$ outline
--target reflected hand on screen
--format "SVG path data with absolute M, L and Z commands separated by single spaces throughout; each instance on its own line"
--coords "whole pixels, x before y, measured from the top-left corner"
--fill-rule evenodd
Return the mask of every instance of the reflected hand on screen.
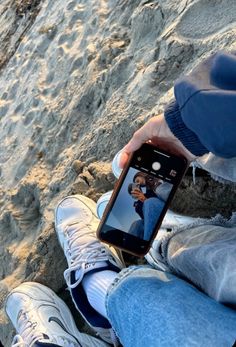
M 135 188 L 135 189 L 131 191 L 131 193 L 132 197 L 136 199 L 141 201 L 142 202 L 143 202 L 147 199 L 143 193 L 137 188 Z

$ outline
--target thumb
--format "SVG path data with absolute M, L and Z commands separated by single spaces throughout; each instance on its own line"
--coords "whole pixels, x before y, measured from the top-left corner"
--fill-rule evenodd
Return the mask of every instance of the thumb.
M 133 152 L 139 148 L 142 147 L 140 146 L 149 140 L 150 140 L 149 125 L 146 123 L 139 129 L 134 133 L 131 139 L 128 143 L 123 149 L 122 152 L 126 152 L 128 154 Z

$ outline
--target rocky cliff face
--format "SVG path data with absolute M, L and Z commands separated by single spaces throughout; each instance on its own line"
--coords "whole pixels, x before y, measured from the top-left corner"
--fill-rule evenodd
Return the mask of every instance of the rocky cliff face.
M 38 281 L 58 291 L 64 284 L 62 271 L 66 265 L 53 229 L 53 210 L 58 200 L 67 194 L 81 193 L 96 199 L 104 192 L 113 188 L 114 180 L 110 166 L 111 158 L 128 140 L 132 134 L 152 113 L 159 114 L 172 96 L 173 83 L 181 74 L 189 72 L 197 63 L 212 52 L 220 49 L 235 50 L 236 18 L 236 2 L 232 0 L 197 1 L 175 0 L 148 1 L 134 0 L 74 0 L 70 1 L 28 0 L 2 0 L 0 6 L 0 165 L 1 171 L 0 194 L 0 308 L 0 338 L 6 346 L 10 345 L 13 329 L 3 312 L 3 306 L 6 295 L 13 287 L 26 280 Z M 193 215 L 210 216 L 221 210 L 228 216 L 235 205 L 235 188 L 213 182 L 209 177 L 198 177 L 196 186 L 188 176 L 183 182 L 173 207 L 178 210 Z

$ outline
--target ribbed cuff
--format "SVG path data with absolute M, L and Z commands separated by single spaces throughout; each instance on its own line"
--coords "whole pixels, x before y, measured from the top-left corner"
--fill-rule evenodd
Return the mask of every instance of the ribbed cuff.
M 196 156 L 201 156 L 209 152 L 202 144 L 197 137 L 194 132 L 193 132 L 188 128 L 187 128 L 182 119 L 180 110 L 178 105 L 176 101 L 174 100 L 170 102 L 166 109 L 164 113 L 165 119 L 169 127 L 172 132 L 182 143 L 190 152 Z

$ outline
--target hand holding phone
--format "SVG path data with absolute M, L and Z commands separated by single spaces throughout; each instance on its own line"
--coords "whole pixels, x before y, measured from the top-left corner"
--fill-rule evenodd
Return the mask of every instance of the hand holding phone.
M 102 241 L 136 255 L 141 256 L 145 255 L 148 251 L 157 233 L 163 219 L 166 211 L 183 176 L 187 168 L 187 159 L 167 153 L 150 144 L 145 143 L 138 150 L 133 153 L 124 169 L 103 216 L 97 232 L 98 238 Z
M 139 189 L 135 188 L 135 189 L 131 191 L 131 194 L 134 199 L 139 200 L 143 202 L 147 199 L 146 198 L 144 194 Z
M 139 129 L 134 133 L 131 139 L 128 143 L 122 150 L 119 160 L 120 166 L 124 168 L 128 160 L 130 153 L 132 153 L 141 147 L 142 144 L 146 143 L 151 141 L 152 144 L 160 148 L 164 148 L 167 152 L 178 156 L 180 155 L 187 159 L 189 163 L 197 158 L 193 155 L 171 131 L 167 123 L 163 114 L 151 118 Z

